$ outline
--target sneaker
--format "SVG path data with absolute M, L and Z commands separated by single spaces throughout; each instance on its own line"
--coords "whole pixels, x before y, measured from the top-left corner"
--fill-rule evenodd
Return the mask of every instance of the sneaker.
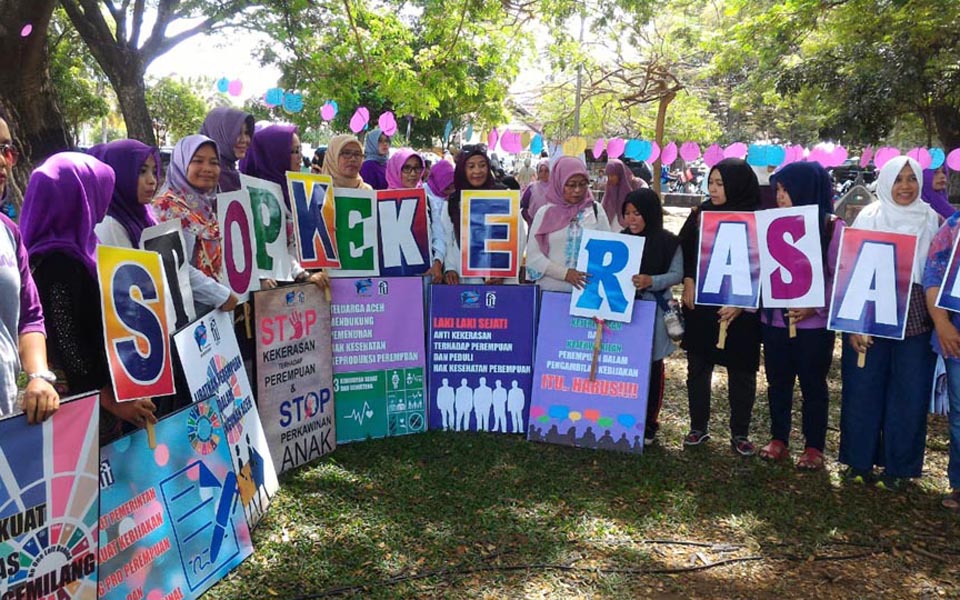
M 756 451 L 754 444 L 745 436 L 736 436 L 730 440 L 732 450 L 741 456 L 748 457 L 753 456 Z
M 844 472 L 842 476 L 845 481 L 860 485 L 871 484 L 876 481 L 876 477 L 872 471 L 873 470 L 867 470 L 857 469 L 853 467 L 848 467 Z
M 683 441 L 683 446 L 698 446 L 710 439 L 709 433 L 696 430 L 691 430 L 686 436 Z
M 882 474 L 875 482 L 875 487 L 880 490 L 896 492 L 901 491 L 907 484 L 908 479 L 890 476 L 886 474 Z

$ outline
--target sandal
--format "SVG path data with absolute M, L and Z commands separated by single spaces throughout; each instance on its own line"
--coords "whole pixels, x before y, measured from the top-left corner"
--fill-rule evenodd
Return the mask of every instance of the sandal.
M 780 461 L 789 458 L 789 450 L 786 444 L 780 440 L 774 439 L 761 449 L 758 455 L 763 459 L 771 461 Z
M 945 508 L 954 512 L 960 512 L 960 489 L 956 489 L 942 498 L 941 505 Z
M 823 469 L 825 464 L 823 454 L 820 450 L 811 447 L 807 447 L 799 458 L 796 465 L 799 470 L 818 471 Z

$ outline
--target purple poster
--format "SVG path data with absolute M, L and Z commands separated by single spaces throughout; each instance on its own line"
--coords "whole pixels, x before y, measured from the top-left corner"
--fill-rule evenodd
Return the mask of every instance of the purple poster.
M 569 316 L 569 294 L 558 292 L 543 292 L 538 333 L 528 439 L 578 447 L 603 449 L 634 453 L 642 453 L 655 311 L 655 302 L 636 301 L 632 319 L 629 323 L 605 322 L 595 381 L 589 379 L 597 327 L 594 319 Z
M 459 431 L 492 431 L 504 433 L 524 433 L 527 428 L 532 380 L 533 348 L 537 293 L 537 286 L 431 286 L 429 351 L 430 355 L 430 429 L 451 429 Z
M 419 277 L 335 279 L 331 282 L 331 333 L 333 348 L 334 396 L 337 444 L 368 439 L 422 432 L 426 430 L 424 325 L 423 296 L 423 280 Z

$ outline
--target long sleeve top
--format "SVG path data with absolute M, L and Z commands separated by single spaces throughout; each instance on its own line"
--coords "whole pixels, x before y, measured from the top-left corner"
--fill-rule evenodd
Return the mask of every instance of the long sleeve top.
M 960 233 L 960 211 L 946 220 L 932 240 L 922 280 L 924 295 L 929 289 L 942 287 L 946 275 L 950 257 L 957 238 Z M 931 344 L 934 351 L 942 356 L 942 349 L 937 335 L 931 335 Z M 950 311 L 950 322 L 960 330 L 960 312 Z M 943 357 L 947 360 L 957 361 L 957 359 Z
M 547 238 L 549 242 L 549 253 L 545 255 L 535 237 L 548 211 L 554 209 L 549 204 L 540 208 L 534 217 L 528 236 L 526 266 L 527 278 L 537 282 L 543 290 L 571 292 L 573 288 L 565 279 L 567 269 L 576 268 L 582 237 L 583 229 L 611 231 L 604 209 L 595 202 L 579 212 L 575 219 L 571 220 L 571 225 L 549 234 Z

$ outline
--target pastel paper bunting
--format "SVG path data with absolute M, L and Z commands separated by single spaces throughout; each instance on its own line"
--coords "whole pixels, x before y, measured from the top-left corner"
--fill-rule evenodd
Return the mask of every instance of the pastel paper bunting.
M 608 159 L 613 159 L 618 158 L 623 155 L 625 148 L 625 143 L 623 139 L 618 137 L 619 138 L 613 138 L 608 141 L 606 150 L 607 152 Z
M 605 147 L 605 140 L 602 138 L 598 138 L 595 143 L 592 151 L 594 159 L 598 159 L 604 151 Z
M 946 163 L 949 169 L 954 170 L 960 170 L 960 147 L 952 151 L 947 155 L 946 159 Z
M 741 142 L 736 142 L 725 148 L 723 152 L 724 158 L 744 158 L 747 154 L 747 145 Z
M 490 132 L 487 137 L 487 145 L 489 151 L 493 151 L 496 147 L 499 140 L 499 133 L 497 129 L 493 128 Z
M 369 110 L 365 107 L 362 106 L 357 108 L 350 121 L 349 125 L 352 132 L 356 134 L 365 129 L 369 121 Z
M 230 80 L 225 77 L 221 77 L 223 78 L 218 79 L 216 83 L 216 89 L 221 93 L 227 93 L 229 89 L 230 84 Z
M 626 142 L 624 150 L 624 156 L 629 159 L 636 160 L 642 160 L 640 157 L 644 150 L 642 144 L 642 140 L 632 139 Z
M 336 115 L 337 111 L 333 104 L 329 101 L 322 106 L 321 111 L 321 116 L 324 121 L 331 121 Z
M 877 150 L 873 160 L 876 167 L 880 169 L 890 160 L 900 155 L 900 150 L 894 147 L 883 147 Z
M 453 125 L 452 120 L 448 119 L 445 125 L 444 130 L 443 138 L 445 141 L 449 139 L 453 129 Z
M 521 144 L 522 148 L 529 148 L 532 137 L 529 131 L 525 131 L 521 133 Z
M 944 164 L 945 160 L 945 156 L 944 151 L 940 148 L 933 148 L 930 150 L 931 158 L 931 162 L 930 169 L 938 169 Z
M 671 142 L 665 146 L 661 153 L 661 160 L 663 164 L 669 165 L 673 163 L 676 159 L 678 155 L 678 150 L 677 146 L 675 142 Z
M 685 161 L 690 162 L 700 158 L 701 154 L 700 146 L 696 142 L 689 141 L 682 144 L 679 150 L 680 157 Z
M 242 94 L 243 86 L 241 79 L 235 79 L 230 81 L 228 85 L 228 93 L 232 96 L 237 97 Z
M 303 99 L 302 94 L 288 92 L 284 94 L 283 106 L 284 110 L 289 113 L 298 113 L 302 111 L 303 107 Z
M 517 154 L 522 151 L 522 147 L 519 133 L 509 131 L 505 131 L 501 137 L 500 144 L 501 148 L 505 151 L 512 154 Z
M 267 89 L 264 97 L 264 101 L 267 106 L 272 108 L 283 104 L 284 89 L 277 87 Z
M 866 146 L 863 151 L 860 160 L 860 167 L 865 170 L 869 165 L 873 157 L 874 153 L 874 149 L 870 146 Z
M 724 158 L 724 152 L 719 144 L 714 143 L 704 152 L 703 157 L 704 162 L 708 168 L 711 168 Z
M 539 134 L 535 134 L 531 140 L 530 145 L 530 151 L 532 155 L 539 156 L 543 149 L 543 137 Z
M 378 125 L 381 130 L 386 136 L 391 137 L 397 133 L 397 124 L 394 113 L 390 111 L 387 111 L 380 115 L 378 119 Z
M 780 145 L 772 145 L 767 150 L 767 165 L 776 167 L 782 164 L 786 157 L 786 149 Z
M 661 149 L 659 145 L 654 141 L 650 141 L 650 153 L 648 159 L 651 162 L 656 162 L 659 157 L 661 153 Z
M 932 158 L 930 152 L 925 148 L 917 147 L 910 150 L 907 154 L 908 157 L 912 158 L 918 162 L 922 169 L 929 169 L 932 162 Z

